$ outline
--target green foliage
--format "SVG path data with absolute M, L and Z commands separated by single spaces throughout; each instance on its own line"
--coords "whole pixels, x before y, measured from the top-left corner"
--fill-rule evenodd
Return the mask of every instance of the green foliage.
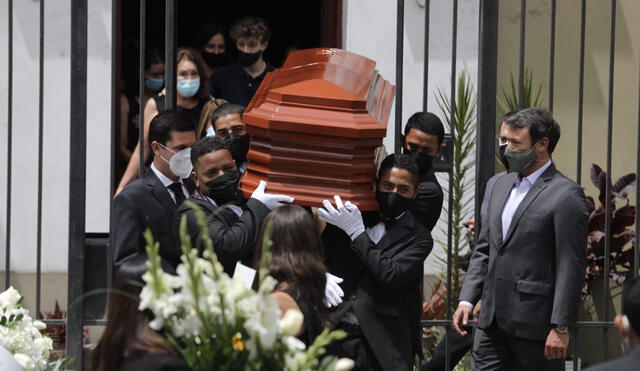
M 452 201 L 447 210 L 443 210 L 442 218 L 448 222 L 449 213 L 452 213 L 452 254 L 454 267 L 459 267 L 463 259 L 463 252 L 469 245 L 461 224 L 465 220 L 473 217 L 474 205 L 473 189 L 474 183 L 470 173 L 474 170 L 473 150 L 475 142 L 476 120 L 476 110 L 477 104 L 473 86 L 467 73 L 463 72 L 458 78 L 456 90 L 456 102 L 454 111 L 452 109 L 449 97 L 439 88 L 437 99 L 440 110 L 444 113 L 445 123 L 450 132 L 454 128 L 452 168 L 452 174 L 450 178 L 452 185 Z M 461 278 L 459 269 L 454 268 L 452 277 L 453 297 L 457 297 L 460 287 Z M 449 232 L 441 229 L 445 235 Z M 445 190 L 445 198 L 449 191 Z M 447 245 L 439 241 L 445 247 Z
M 542 104 L 541 93 L 543 86 L 542 82 L 534 86 L 532 70 L 526 68 L 523 83 L 523 98 L 521 102 L 520 97 L 519 90 L 515 81 L 513 74 L 510 74 L 510 85 L 508 89 L 502 88 L 497 100 L 498 106 L 498 113 L 499 117 L 503 117 L 507 113 L 513 110 L 531 107 L 538 107 Z

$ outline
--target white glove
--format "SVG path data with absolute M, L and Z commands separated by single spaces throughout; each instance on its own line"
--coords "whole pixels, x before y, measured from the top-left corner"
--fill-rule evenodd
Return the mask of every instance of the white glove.
M 366 230 L 365 229 L 361 214 L 358 208 L 349 201 L 347 201 L 344 205 L 339 195 L 335 195 L 334 198 L 337 208 L 334 208 L 330 201 L 326 200 L 323 201 L 324 209 L 320 208 L 318 211 L 320 220 L 321 220 L 334 225 L 341 229 L 350 236 L 352 240 Z
M 277 207 L 287 204 L 293 203 L 294 198 L 289 196 L 283 195 L 277 195 L 266 193 L 265 194 L 265 190 L 267 185 L 266 181 L 261 180 L 258 186 L 254 191 L 250 197 L 262 202 L 268 209 L 272 210 Z
M 326 277 L 325 296 L 325 303 L 328 308 L 333 306 L 337 306 L 342 302 L 342 298 L 344 294 L 343 290 L 340 288 L 339 284 L 343 282 L 343 279 L 337 276 L 331 274 L 327 272 L 325 273 Z

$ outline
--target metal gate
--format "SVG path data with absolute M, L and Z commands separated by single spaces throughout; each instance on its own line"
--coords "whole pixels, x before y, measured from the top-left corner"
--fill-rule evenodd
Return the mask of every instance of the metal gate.
M 68 320 L 46 321 L 52 325 L 67 325 L 67 355 L 76 359 L 77 365 L 83 362 L 83 327 L 89 324 L 103 324 L 104 321 L 86 315 L 86 301 L 81 299 L 90 285 L 86 278 L 86 272 L 102 265 L 100 260 L 88 262 L 88 246 L 104 244 L 107 236 L 86 236 L 85 229 L 86 180 L 87 48 L 87 0 L 71 0 L 71 47 L 70 158 L 69 244 L 68 279 Z M 495 172 L 496 111 L 498 91 L 498 59 L 500 6 L 506 1 L 479 0 L 479 46 L 477 88 L 478 106 L 477 114 L 475 208 L 476 220 L 479 220 L 479 207 L 486 182 Z M 7 143 L 7 195 L 5 249 L 5 287 L 11 286 L 10 259 L 12 253 L 11 238 L 11 218 L 20 216 L 11 206 L 12 194 L 12 177 L 18 173 L 12 168 L 13 96 L 14 66 L 18 64 L 13 55 L 13 0 L 8 0 L 7 10 L 9 42 L 6 57 L 8 62 Z M 43 123 L 44 23 L 44 1 L 40 1 L 39 35 L 40 39 L 38 121 L 38 189 L 36 287 L 36 316 L 40 316 L 41 267 Z M 584 123 L 585 37 L 587 33 L 587 0 L 575 0 L 581 5 L 574 10 L 580 13 L 579 71 L 577 116 L 576 181 L 582 185 Z M 621 12 L 617 0 L 609 0 L 611 12 L 607 17 L 610 33 L 606 133 L 606 173 L 611 174 L 614 125 L 614 79 L 616 51 L 616 14 Z M 165 47 L 167 108 L 174 108 L 176 97 L 176 0 L 165 0 Z M 405 0 L 397 0 L 395 135 L 395 152 L 401 149 L 403 87 L 403 41 Z M 549 34 L 548 87 L 548 108 L 553 112 L 556 63 L 557 0 L 550 0 L 548 29 L 540 31 Z M 585 328 L 596 328 L 603 332 L 602 359 L 608 354 L 606 337 L 612 326 L 610 308 L 605 304 L 602 309 L 603 320 L 580 322 L 572 330 L 572 355 L 574 360 L 580 356 L 577 351 L 580 335 Z M 520 0 L 519 64 L 517 78 L 518 94 L 522 101 L 526 76 L 525 55 L 527 0 Z M 458 0 L 452 0 L 452 27 L 450 105 L 455 108 L 458 13 Z M 604 267 L 609 267 L 612 244 L 612 218 L 611 203 L 612 185 L 610 177 L 606 184 Z M 430 0 L 425 0 L 425 43 L 424 54 L 423 109 L 427 110 L 429 58 Z M 141 97 L 144 88 L 145 18 L 146 0 L 140 0 L 140 75 L 139 86 Z M 451 296 L 451 290 L 447 290 L 447 304 L 446 319 L 431 321 L 422 321 L 422 326 L 440 326 L 447 329 L 451 328 L 451 316 L 458 299 Z M 447 245 L 447 283 L 451 282 L 453 269 L 451 243 L 452 222 L 449 214 Z M 112 139 L 115 134 L 115 63 L 110 77 L 114 95 L 111 102 L 112 118 Z M 633 277 L 639 275 L 639 247 L 635 243 L 631 269 Z M 638 130 L 635 156 L 636 174 L 640 173 L 640 130 Z M 107 253 L 103 268 L 108 287 L 110 282 L 111 256 Z M 609 288 L 609 275 L 604 273 L 601 291 L 606 298 Z M 640 126 L 640 92 L 636 108 L 638 115 L 636 126 Z M 635 241 L 638 241 L 639 221 L 635 218 Z M 635 208 L 639 207 L 640 193 L 635 189 Z M 140 122 L 143 122 L 144 106 L 140 105 Z M 449 366 L 450 349 L 447 343 L 447 370 Z M 452 194 L 450 181 L 449 188 L 449 205 Z M 112 60 L 118 53 L 113 46 Z M 111 30 L 115 34 L 115 15 Z M 141 142 L 141 165 L 144 156 Z M 574 362 L 573 369 L 578 371 L 578 363 Z M 452 130 L 449 134 L 455 139 L 456 133 Z M 143 140 L 141 124 L 139 138 Z M 640 77 L 637 86 L 640 91 Z

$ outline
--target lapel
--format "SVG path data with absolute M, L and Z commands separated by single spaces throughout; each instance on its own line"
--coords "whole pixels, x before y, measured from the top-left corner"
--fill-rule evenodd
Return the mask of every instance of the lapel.
M 147 185 L 151 189 L 151 193 L 158 201 L 161 204 L 173 215 L 176 209 L 176 205 L 169 193 L 162 183 L 154 173 L 152 169 L 148 169 L 144 176 L 145 181 Z
M 499 179 L 497 184 L 494 187 L 494 193 L 496 198 L 491 198 L 492 202 L 490 206 L 492 210 L 496 210 L 492 215 L 493 220 L 491 221 L 492 229 L 496 230 L 500 247 L 503 243 L 502 238 L 503 233 L 502 230 L 502 213 L 516 180 L 517 174 L 515 173 L 508 173 Z
M 555 173 L 556 169 L 552 163 L 547 170 L 545 170 L 532 186 L 522 201 L 518 206 L 514 214 L 508 230 L 506 237 L 501 245 L 502 248 L 514 232 L 517 225 L 531 204 L 543 190 L 547 187 L 547 183 Z
M 393 226 L 390 230 L 386 232 L 376 246 L 380 249 L 385 249 L 399 240 L 403 238 L 407 235 L 412 231 L 414 226 L 413 224 L 413 220 L 410 215 L 408 210 Z

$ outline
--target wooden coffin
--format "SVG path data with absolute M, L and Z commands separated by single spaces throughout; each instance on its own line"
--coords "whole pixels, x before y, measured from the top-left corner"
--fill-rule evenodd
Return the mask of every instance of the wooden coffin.
M 365 57 L 339 49 L 319 48 L 298 51 L 291 53 L 282 67 L 268 74 L 244 113 L 243 119 L 251 136 L 248 168 L 241 181 L 242 190 L 248 198 L 261 179 L 268 182 L 267 192 L 294 196 L 296 204 L 307 206 L 321 206 L 324 199 L 331 199 L 335 194 L 358 205 L 361 210 L 378 210 L 373 189 L 375 174 L 374 156 L 376 148 L 382 145 L 393 100 L 395 87 L 381 77 L 375 69 L 375 62 Z

